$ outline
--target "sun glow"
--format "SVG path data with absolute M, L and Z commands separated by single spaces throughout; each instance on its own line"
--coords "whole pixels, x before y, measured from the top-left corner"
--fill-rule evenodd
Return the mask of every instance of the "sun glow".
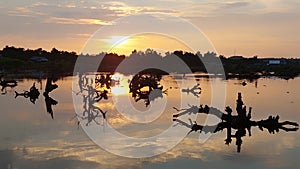
M 125 95 L 127 95 L 129 92 L 130 91 L 126 89 L 128 88 L 121 86 L 114 86 L 116 87 L 112 87 L 111 90 L 112 94 L 116 96 Z
M 124 75 L 123 75 L 119 73 L 116 73 L 112 75 L 111 79 L 115 81 L 119 81 L 123 79 Z
M 111 90 L 112 94 L 116 96 L 123 95 L 127 95 L 129 92 L 129 88 L 128 79 L 124 79 L 124 75 L 123 75 L 119 73 L 115 73 L 116 74 L 112 75 L 112 78 L 111 78 L 113 82 L 113 84 L 111 88 Z
M 127 43 L 129 38 L 129 36 L 113 36 L 110 38 L 105 40 L 108 42 L 113 46 L 123 45 Z
M 109 53 L 116 53 L 121 55 L 123 54 L 127 56 L 131 54 L 134 50 L 140 51 L 144 51 L 147 49 L 154 49 L 164 54 L 164 52 L 178 50 L 188 51 L 192 51 L 187 45 L 178 40 L 164 35 L 147 33 L 146 34 L 142 34 L 129 36 L 113 36 L 109 39 L 106 39 L 106 43 L 107 42 L 112 45 L 111 46 Z

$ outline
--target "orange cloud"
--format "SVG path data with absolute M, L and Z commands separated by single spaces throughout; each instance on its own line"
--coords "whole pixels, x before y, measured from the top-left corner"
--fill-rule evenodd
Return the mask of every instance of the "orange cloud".
M 73 18 L 66 18 L 56 17 L 52 17 L 48 19 L 44 22 L 49 23 L 66 24 L 79 24 L 96 25 L 111 25 L 111 23 L 101 20 L 97 19 L 89 19 L 81 18 L 77 19 Z

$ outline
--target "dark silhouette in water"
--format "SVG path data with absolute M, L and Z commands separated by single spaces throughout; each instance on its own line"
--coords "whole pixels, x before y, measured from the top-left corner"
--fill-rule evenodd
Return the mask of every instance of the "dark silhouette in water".
M 15 80 L 6 80 L 1 78 L 3 78 L 1 75 L 0 80 L 0 86 L 2 86 L 1 89 L 2 94 L 6 94 L 6 89 L 7 87 L 12 88 L 16 87 L 17 85 L 17 81 Z
M 51 83 L 55 80 L 53 80 L 53 77 L 48 77 L 47 80 L 46 84 L 45 91 L 43 94 L 43 95 L 45 98 L 46 109 L 49 114 L 50 114 L 52 119 L 54 119 L 54 115 L 53 111 L 52 106 L 58 104 L 58 101 L 57 101 L 49 96 L 49 92 L 50 93 L 57 88 L 58 88 L 58 85 L 57 84 L 53 84 Z
M 103 99 L 107 100 L 108 98 L 107 93 L 108 95 L 108 91 L 106 90 L 102 90 L 104 91 L 95 91 L 96 95 L 95 100 L 97 102 L 101 101 Z
M 93 83 L 92 79 L 91 79 L 86 76 L 80 75 L 79 78 L 81 78 L 77 81 L 80 82 L 79 85 L 80 90 L 82 90 L 77 93 L 78 96 L 78 94 L 82 95 L 83 99 L 83 110 L 82 115 L 76 113 L 72 120 L 76 118 L 77 118 L 77 122 L 78 128 L 82 121 L 86 121 L 85 126 L 88 126 L 93 122 L 98 125 L 102 125 L 101 124 L 98 120 L 98 118 L 103 118 L 101 119 L 106 120 L 106 110 L 105 112 L 101 109 L 95 105 L 95 103 L 100 102 L 102 99 L 107 100 L 108 96 L 107 97 L 108 91 L 106 90 L 100 91 L 93 87 Z M 96 84 L 95 86 L 97 87 L 101 87 L 101 83 L 100 86 Z
M 176 118 L 186 114 L 195 114 L 199 113 L 208 114 L 212 114 L 218 117 L 222 117 L 223 114 L 224 113 L 219 110 L 215 108 L 209 107 L 206 105 L 203 107 L 203 105 L 200 105 L 200 107 L 193 105 L 194 106 L 189 105 L 190 108 L 186 109 L 180 109 L 180 110 L 175 107 L 172 107 L 177 111 L 181 113 L 175 114 L 174 113 L 173 117 Z
M 54 105 L 58 104 L 58 102 L 52 98 L 46 93 L 44 91 L 44 94 L 43 94 L 45 98 L 46 109 L 49 114 L 50 114 L 52 119 L 54 119 L 54 115 L 52 107 L 52 105 Z
M 297 123 L 288 121 L 280 122 L 279 121 L 279 117 L 278 115 L 275 117 L 269 116 L 268 119 L 264 120 L 262 120 L 258 122 L 257 123 L 259 127 L 259 129 L 263 131 L 263 128 L 266 128 L 269 132 L 270 133 L 275 134 L 275 130 L 277 132 L 279 132 L 279 129 L 283 130 L 287 132 L 292 131 L 296 131 L 299 129 L 297 128 L 289 128 L 284 126 L 300 126 Z
M 35 102 L 38 98 L 40 94 L 39 90 L 35 87 L 35 83 L 33 83 L 33 85 L 30 89 L 29 91 L 24 91 L 23 93 L 19 93 L 15 91 L 15 95 L 16 93 L 15 98 L 17 98 L 18 96 L 22 96 L 26 98 L 29 98 L 32 103 L 35 104 Z
M 79 75 L 78 79 L 78 83 L 80 91 L 77 93 L 75 94 L 77 95 L 82 92 L 84 87 L 86 87 L 86 86 L 88 82 L 88 78 L 82 74 L 80 72 L 79 74 L 78 77 Z
M 48 94 L 54 90 L 54 89 L 58 88 L 58 85 L 56 84 L 52 84 L 52 82 L 54 82 L 53 78 L 51 77 L 50 79 L 48 76 L 45 89 L 45 93 L 49 93 Z
M 158 98 L 163 98 L 163 94 L 166 94 L 167 90 L 163 91 L 163 86 L 161 86 L 159 82 L 161 79 L 161 75 L 138 73 L 140 74 L 135 75 L 131 81 L 129 85 L 130 91 L 128 92 L 132 93 L 132 96 L 135 100 L 137 102 L 143 99 L 146 106 L 146 107 L 150 105 L 151 101 L 153 101 Z
M 247 110 L 243 103 L 241 93 L 238 93 L 238 96 L 236 109 L 237 115 L 232 115 L 233 110 L 229 107 L 226 107 L 225 112 L 227 113 L 223 113 L 215 108 L 211 108 L 206 105 L 205 107 L 190 106 L 190 108 L 186 109 L 178 110 L 177 108 L 173 108 L 181 113 L 173 115 L 173 121 L 175 121 L 182 125 L 187 127 L 191 129 L 188 133 L 189 134 L 194 131 L 195 132 L 216 133 L 225 129 L 227 130 L 227 137 L 225 140 L 225 144 L 229 145 L 232 141 L 232 137 L 236 139 L 237 152 L 241 152 L 241 146 L 243 142 L 242 139 L 246 134 L 248 130 L 248 136 L 251 136 L 251 127 L 259 127 L 261 131 L 265 128 L 271 133 L 279 132 L 280 129 L 287 132 L 292 131 L 297 131 L 299 128 L 297 123 L 288 121 L 279 122 L 279 116 L 274 117 L 270 116 L 265 120 L 255 121 L 251 120 L 252 116 L 251 115 L 252 108 L 250 107 L 247 113 Z M 212 126 L 204 125 L 199 125 L 195 122 L 193 123 L 189 118 L 190 124 L 184 122 L 177 117 L 187 114 L 193 114 L 199 113 L 216 115 L 214 116 L 218 117 L 221 121 L 216 125 L 210 125 Z M 232 134 L 233 130 L 235 130 L 235 134 Z
M 87 90 L 88 94 L 87 95 L 83 95 L 83 100 L 84 104 L 83 108 L 84 108 L 83 116 L 85 116 L 85 113 L 88 113 L 88 117 L 89 116 L 93 117 L 95 115 L 89 115 L 92 113 L 96 112 L 97 116 L 99 113 L 100 112 L 105 120 L 106 116 L 106 112 L 103 112 L 100 108 L 95 106 L 94 104 L 97 102 L 99 102 L 102 98 L 107 99 L 107 92 L 106 90 L 102 92 L 99 95 L 99 91 L 90 86 L 88 86 Z
M 72 118 L 73 120 L 76 116 L 78 120 L 77 123 L 78 127 L 79 125 L 82 121 L 87 120 L 86 124 L 84 125 L 89 126 L 91 122 L 95 122 L 97 125 L 101 125 L 101 123 L 97 121 L 97 118 L 103 118 L 103 120 L 106 120 L 106 112 L 107 114 L 106 110 L 105 112 L 103 111 L 99 108 L 95 106 L 94 108 L 93 106 L 93 110 L 84 110 L 83 114 L 85 115 L 81 115 L 75 114 L 76 115 Z
M 111 74 L 105 74 L 107 75 L 102 74 L 96 75 L 95 82 L 95 86 L 98 87 L 103 88 L 105 85 L 106 89 L 110 89 L 111 87 L 111 85 L 113 81 L 111 78 Z
M 198 125 L 196 121 L 194 121 L 194 124 L 190 118 L 189 121 L 190 124 L 189 124 L 185 122 L 180 120 L 181 119 L 173 119 L 173 121 L 177 121 L 180 124 L 191 129 L 187 134 L 188 135 L 193 132 L 199 132 L 197 131 L 207 133 L 213 133 L 217 131 L 215 130 L 219 127 L 216 125 L 208 126 Z
M 185 93 L 189 94 L 190 93 L 194 95 L 195 97 L 199 97 L 199 96 L 201 93 L 201 88 L 199 86 L 201 85 L 199 84 L 195 85 L 194 84 L 193 88 L 189 89 L 190 88 L 184 89 L 182 89 L 182 92 Z

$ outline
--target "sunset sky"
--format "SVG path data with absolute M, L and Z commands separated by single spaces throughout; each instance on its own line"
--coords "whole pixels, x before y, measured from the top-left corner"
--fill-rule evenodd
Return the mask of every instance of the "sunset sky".
M 35 49 L 41 47 L 49 51 L 54 47 L 60 50 L 74 51 L 79 53 L 90 36 L 92 36 L 100 27 L 112 25 L 115 19 L 133 14 L 146 13 L 150 14 L 153 13 L 165 14 L 183 18 L 195 25 L 205 34 L 215 47 L 219 54 L 230 56 L 234 54 L 249 57 L 256 55 L 260 57 L 300 57 L 300 2 L 296 0 L 229 0 L 157 0 L 131 1 L 127 0 L 113 1 L 91 0 L 64 0 L 60 1 L 56 0 L 12 0 L 8 1 L 0 0 L 0 39 L 0 48 L 10 45 L 18 47 L 31 48 Z M 144 47 L 138 45 L 137 37 L 128 37 L 123 34 L 116 34 L 109 37 L 103 37 L 103 43 L 111 44 L 121 40 L 128 40 L 123 42 L 124 47 L 129 49 L 136 44 L 138 49 Z M 157 40 L 151 40 L 151 37 L 146 37 L 148 42 L 147 47 L 156 48 Z M 173 50 L 177 45 L 174 41 L 174 46 L 169 48 L 161 47 L 166 50 Z M 183 27 L 181 34 L 187 33 Z M 153 35 L 152 38 L 158 38 Z

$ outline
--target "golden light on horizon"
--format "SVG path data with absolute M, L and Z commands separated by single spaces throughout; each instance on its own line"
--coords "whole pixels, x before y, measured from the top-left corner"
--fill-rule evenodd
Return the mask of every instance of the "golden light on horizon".
M 163 35 L 157 34 L 148 33 L 146 34 L 142 34 L 130 36 L 113 36 L 109 39 L 106 39 L 106 42 L 110 43 L 112 47 L 111 48 L 108 52 L 109 53 L 116 53 L 120 55 L 124 54 L 124 55 L 128 56 L 129 55 L 135 50 L 140 51 L 144 51 L 147 49 L 153 49 L 160 53 L 164 54 L 165 52 L 170 51 L 180 50 L 187 51 L 192 51 L 188 46 L 179 40 L 178 40 L 174 38 Z

